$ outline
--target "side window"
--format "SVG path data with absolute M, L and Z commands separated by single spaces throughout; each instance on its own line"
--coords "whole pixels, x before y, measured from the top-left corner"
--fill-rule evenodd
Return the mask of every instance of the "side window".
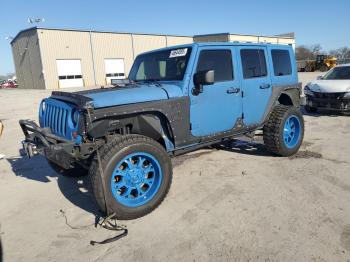
M 260 49 L 242 49 L 240 52 L 243 70 L 243 76 L 245 79 L 261 77 L 267 76 L 267 69 L 265 55 L 264 50 Z
M 233 75 L 232 56 L 230 50 L 205 50 L 200 53 L 196 72 L 210 70 L 215 70 L 215 82 L 220 82 L 233 80 Z
M 273 49 L 275 50 L 271 50 L 272 59 L 273 63 L 274 71 L 275 76 L 282 76 L 291 75 L 292 73 L 292 69 L 290 57 L 289 52 L 288 50 L 281 50 Z

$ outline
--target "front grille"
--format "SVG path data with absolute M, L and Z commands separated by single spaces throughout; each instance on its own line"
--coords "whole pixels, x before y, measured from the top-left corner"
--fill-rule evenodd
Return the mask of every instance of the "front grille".
M 39 113 L 39 121 L 41 127 L 50 128 L 51 132 L 56 135 L 63 137 L 70 140 L 72 139 L 72 134 L 78 130 L 78 122 L 79 116 L 74 122 L 73 115 L 76 109 L 74 105 L 58 100 L 52 98 L 48 98 L 43 100 L 40 106 Z
M 45 127 L 50 127 L 51 131 L 55 134 L 62 136 L 66 136 L 67 132 L 66 128 L 68 115 L 69 115 L 69 110 L 55 105 L 50 104 L 46 104 L 46 112 L 45 116 L 43 120 L 43 123 Z
M 316 92 L 312 93 L 315 95 L 311 96 L 307 96 L 308 101 L 311 101 L 313 107 L 317 107 L 324 108 L 340 110 L 349 110 L 350 108 L 350 103 L 349 99 L 345 98 L 344 97 L 345 93 L 344 92 L 332 93 L 327 93 Z
M 333 93 L 328 93 L 314 92 L 314 97 L 316 98 L 333 99 L 341 99 L 344 95 L 346 93 L 341 92 Z

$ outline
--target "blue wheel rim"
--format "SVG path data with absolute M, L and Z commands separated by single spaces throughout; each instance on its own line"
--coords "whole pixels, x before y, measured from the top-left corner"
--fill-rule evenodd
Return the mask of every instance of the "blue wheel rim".
M 121 204 L 128 207 L 136 207 L 144 205 L 152 199 L 157 193 L 160 187 L 163 177 L 162 170 L 158 160 L 153 156 L 144 152 L 136 152 L 138 153 L 129 154 L 120 161 L 118 163 L 114 169 L 111 178 L 111 190 L 114 197 Z
M 300 121 L 298 117 L 294 115 L 292 115 L 288 117 L 288 118 L 285 122 L 283 132 L 283 139 L 285 144 L 287 148 L 293 148 L 297 146 L 300 140 L 301 134 L 301 125 Z

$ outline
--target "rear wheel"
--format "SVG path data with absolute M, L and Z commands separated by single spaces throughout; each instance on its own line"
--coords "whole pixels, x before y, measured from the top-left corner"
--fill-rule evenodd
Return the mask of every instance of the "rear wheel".
M 271 114 L 268 121 L 264 127 L 264 142 L 268 150 L 273 153 L 277 155 L 284 156 L 290 156 L 296 153 L 299 149 L 303 139 L 304 133 L 304 123 L 303 116 L 298 108 L 291 106 L 279 105 L 274 108 Z
M 157 208 L 164 199 L 168 192 L 172 181 L 172 168 L 170 158 L 168 154 L 160 144 L 150 138 L 138 135 L 126 135 L 117 138 L 100 150 L 103 174 L 101 175 L 97 160 L 95 158 L 89 171 L 93 194 L 101 210 L 110 214 L 115 213 L 118 219 L 134 219 L 145 215 Z
M 306 72 L 313 72 L 314 70 L 313 71 L 313 66 L 308 64 L 307 66 L 306 64 L 305 71 Z
M 328 71 L 328 66 L 324 64 L 320 66 L 320 70 L 321 72 L 325 72 Z

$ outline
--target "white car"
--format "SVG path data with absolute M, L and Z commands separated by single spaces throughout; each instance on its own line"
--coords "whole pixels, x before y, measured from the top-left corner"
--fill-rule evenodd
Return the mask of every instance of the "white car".
M 334 110 L 343 112 L 350 111 L 350 64 L 343 64 L 335 67 L 329 71 L 323 76 L 319 77 L 315 80 L 307 84 L 304 88 L 304 93 L 306 97 L 305 108 L 306 112 L 315 112 L 321 108 L 329 110 Z

